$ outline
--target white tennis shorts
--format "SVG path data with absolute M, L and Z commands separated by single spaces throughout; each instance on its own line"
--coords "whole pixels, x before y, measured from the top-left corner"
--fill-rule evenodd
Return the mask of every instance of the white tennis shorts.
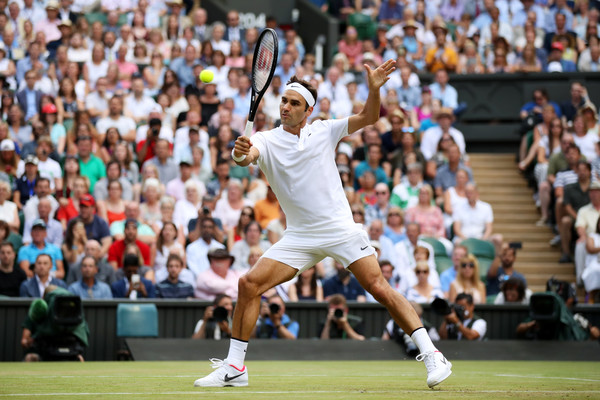
M 286 232 L 281 239 L 268 249 L 263 255 L 263 257 L 275 260 L 297 269 L 299 273 L 313 266 L 326 257 L 331 257 L 339 262 L 346 268 L 355 261 L 370 255 L 375 254 L 375 250 L 371 245 L 367 234 L 364 230 L 358 228 L 326 239 Z

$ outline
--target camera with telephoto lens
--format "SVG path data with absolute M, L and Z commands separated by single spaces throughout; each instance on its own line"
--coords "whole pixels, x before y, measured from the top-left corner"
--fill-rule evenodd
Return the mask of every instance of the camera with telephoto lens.
M 227 320 L 228 316 L 228 312 L 226 308 L 222 307 L 215 307 L 213 311 L 213 319 L 217 322 L 221 322 Z
M 275 303 L 271 303 L 270 305 L 269 303 L 269 309 L 271 314 L 276 314 L 280 311 L 281 307 L 279 305 Z
M 465 316 L 465 308 L 458 304 L 452 304 L 448 303 L 445 299 L 436 298 L 431 304 L 432 311 L 438 315 L 443 316 L 449 315 L 453 311 L 455 312 L 460 321 L 463 321 Z
M 343 318 L 344 314 L 344 311 L 342 309 L 338 308 L 334 310 L 334 317 L 335 319 L 339 319 Z

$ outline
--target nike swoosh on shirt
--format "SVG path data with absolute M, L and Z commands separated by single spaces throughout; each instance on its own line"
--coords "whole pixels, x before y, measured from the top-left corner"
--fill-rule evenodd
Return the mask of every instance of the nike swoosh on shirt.
M 241 373 L 241 374 L 230 377 L 229 376 L 228 374 L 225 375 L 224 380 L 226 382 L 228 382 L 244 374 L 245 373 Z
M 363 247 L 361 247 L 361 251 L 363 251 L 369 247 L 367 246 Z

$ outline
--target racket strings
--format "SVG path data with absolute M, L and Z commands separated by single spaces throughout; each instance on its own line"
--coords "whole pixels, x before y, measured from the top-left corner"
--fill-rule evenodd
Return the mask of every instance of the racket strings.
M 275 61 L 275 41 L 273 35 L 266 35 L 261 42 L 257 54 L 257 59 L 255 60 L 255 68 L 253 68 L 253 82 L 256 91 L 262 91 L 267 84 L 271 69 Z

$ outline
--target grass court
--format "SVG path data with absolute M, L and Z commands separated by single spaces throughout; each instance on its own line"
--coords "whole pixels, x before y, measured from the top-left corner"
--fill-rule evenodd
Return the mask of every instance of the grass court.
M 600 399 L 600 364 L 591 362 L 453 361 L 453 375 L 435 390 L 428 389 L 425 382 L 425 369 L 424 364 L 410 361 L 346 361 L 342 362 L 308 361 L 248 361 L 250 386 L 243 388 L 193 388 L 193 380 L 212 372 L 209 361 L 187 362 L 162 362 L 15 363 L 0 363 L 0 399 L 242 399 L 246 400 L 261 399 L 483 399 Z

